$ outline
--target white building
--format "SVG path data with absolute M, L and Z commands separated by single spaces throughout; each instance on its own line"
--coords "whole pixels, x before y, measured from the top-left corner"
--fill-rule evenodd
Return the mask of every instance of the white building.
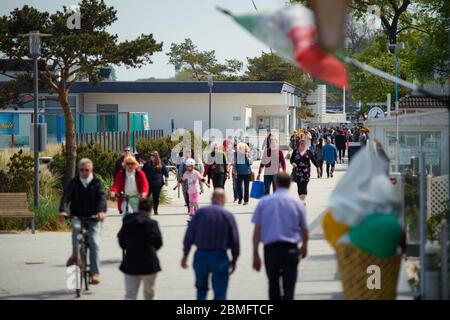
M 399 128 L 399 165 L 400 171 L 410 167 L 411 163 L 411 157 L 418 157 L 420 151 L 424 151 L 426 154 L 427 171 L 436 175 L 443 175 L 448 174 L 449 148 L 449 143 L 448 110 L 440 110 L 409 114 L 398 116 Z M 392 117 L 372 119 L 363 124 L 370 129 L 369 135 L 371 139 L 376 139 L 381 142 L 391 160 L 392 167 L 397 160 L 396 153 L 396 117 Z
M 127 82 L 116 81 L 112 82 L 102 82 L 96 85 L 85 82 L 75 83 L 70 93 L 77 97 L 77 112 L 83 113 L 110 112 L 144 112 L 149 114 L 150 129 L 163 129 L 165 134 L 169 134 L 172 130 L 177 128 L 194 129 L 194 121 L 202 121 L 203 132 L 208 129 L 209 117 L 209 89 L 206 82 Z M 212 98 L 211 127 L 220 130 L 225 137 L 226 130 L 249 129 L 259 129 L 278 130 L 280 134 L 280 142 L 285 145 L 289 134 L 297 125 L 295 108 L 300 107 L 300 90 L 291 84 L 283 82 L 257 82 L 219 81 L 213 83 Z
M 327 103 L 327 85 L 318 85 L 317 89 L 307 96 L 307 102 L 309 105 L 309 107 L 314 114 L 314 118 L 311 120 L 315 124 L 332 124 L 347 123 L 345 109 L 341 112 L 332 113 L 328 113 L 326 109 Z

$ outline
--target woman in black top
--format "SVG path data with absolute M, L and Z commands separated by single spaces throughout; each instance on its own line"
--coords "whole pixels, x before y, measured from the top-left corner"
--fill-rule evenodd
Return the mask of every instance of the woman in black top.
M 209 166 L 209 170 L 211 170 L 214 190 L 216 188 L 224 188 L 225 182 L 227 178 L 227 169 L 228 167 L 226 154 L 222 151 L 223 149 L 221 145 L 215 145 L 214 149 L 211 153 L 211 160 L 209 161 L 213 163 Z
M 292 156 L 290 158 L 290 162 L 293 167 L 292 175 L 293 179 L 297 184 L 298 190 L 298 194 L 301 201 L 305 202 L 307 192 L 307 185 L 310 179 L 311 167 L 311 161 L 317 169 L 318 164 L 312 152 L 306 148 L 306 140 L 300 140 L 298 147 L 295 151 L 294 149 Z
M 150 190 L 153 200 L 153 206 L 154 214 L 157 215 L 158 213 L 159 200 L 162 187 L 167 183 L 168 175 L 168 171 L 166 166 L 161 162 L 160 157 L 157 151 L 153 151 L 150 155 L 150 159 L 144 164 L 143 170 L 147 178 L 149 185 Z

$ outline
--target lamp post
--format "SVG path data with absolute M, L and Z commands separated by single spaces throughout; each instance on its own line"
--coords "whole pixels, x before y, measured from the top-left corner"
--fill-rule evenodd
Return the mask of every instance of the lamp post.
M 209 143 L 211 143 L 211 109 L 212 95 L 213 81 L 213 75 L 209 74 L 207 77 L 209 90 L 209 127 L 208 125 L 209 131 Z
M 22 34 L 19 36 L 25 36 L 29 38 L 29 56 L 33 59 L 34 75 L 33 79 L 34 95 L 34 108 L 33 129 L 33 133 L 34 139 L 33 143 L 34 163 L 34 207 L 38 209 L 39 201 L 39 152 L 38 143 L 39 139 L 38 135 L 38 101 L 39 103 L 38 95 L 38 79 L 39 75 L 38 64 L 38 59 L 41 53 L 41 37 L 50 36 L 50 34 L 43 34 L 38 31 L 32 31 L 27 34 Z M 33 229 L 34 231 L 34 224 Z
M 405 43 L 402 42 L 398 43 L 388 43 L 388 49 L 394 49 L 395 53 L 395 76 L 396 80 L 395 85 L 395 104 L 396 126 L 396 154 L 395 171 L 399 173 L 399 121 L 398 117 L 399 111 L 399 92 L 398 88 L 399 70 L 399 61 L 398 54 L 399 50 L 404 49 L 404 44 Z

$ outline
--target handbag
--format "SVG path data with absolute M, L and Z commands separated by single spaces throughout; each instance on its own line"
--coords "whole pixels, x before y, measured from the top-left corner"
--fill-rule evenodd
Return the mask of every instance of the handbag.
M 252 184 L 250 196 L 252 198 L 258 199 L 264 196 L 265 187 L 264 186 L 264 182 L 259 180 L 256 180 L 252 182 Z
M 252 171 L 250 175 L 249 181 L 253 181 L 251 182 L 255 181 L 255 173 Z

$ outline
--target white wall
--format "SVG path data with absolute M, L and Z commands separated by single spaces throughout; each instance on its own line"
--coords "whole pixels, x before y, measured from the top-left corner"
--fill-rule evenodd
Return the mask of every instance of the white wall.
M 192 130 L 196 119 L 203 121 L 203 130 L 205 131 L 208 127 L 208 94 L 185 94 L 127 93 L 85 93 L 83 100 L 84 112 L 96 112 L 96 108 L 97 104 L 118 104 L 119 108 L 119 112 L 149 112 L 150 127 L 154 129 L 163 129 L 165 134 L 169 134 L 171 127 L 171 119 L 174 119 L 175 124 L 175 128 L 184 128 Z M 245 107 L 249 105 L 279 105 L 283 103 L 283 94 L 235 94 L 213 93 L 212 98 L 212 128 L 217 128 L 223 131 L 226 129 L 235 129 L 244 128 L 245 124 Z M 240 120 L 233 120 L 233 116 L 240 116 Z M 287 108 L 285 108 L 285 114 L 287 114 Z

